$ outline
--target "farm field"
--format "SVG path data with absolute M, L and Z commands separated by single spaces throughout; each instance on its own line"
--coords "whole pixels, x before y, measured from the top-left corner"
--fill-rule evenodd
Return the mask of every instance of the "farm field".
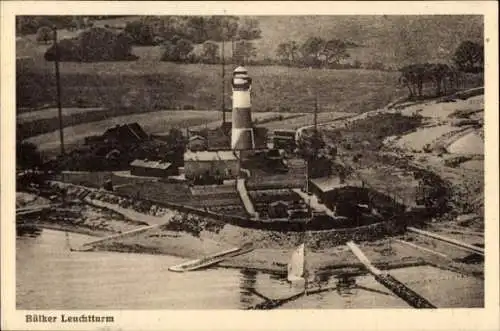
M 133 106 L 139 109 L 191 107 L 195 109 L 220 109 L 221 99 L 221 88 L 220 65 L 179 64 L 141 59 L 136 61 L 88 63 L 61 63 L 62 104 L 65 108 L 83 105 L 87 107 L 128 107 Z M 366 70 L 314 70 L 276 66 L 248 66 L 249 74 L 254 78 L 252 105 L 254 111 L 271 111 L 312 112 L 314 108 L 314 99 L 317 92 L 322 111 L 350 112 L 357 113 L 382 107 L 394 99 L 406 95 L 406 91 L 397 87 L 398 73 Z M 55 84 L 52 63 L 41 61 L 31 70 L 18 72 L 19 106 L 27 106 L 54 102 Z M 231 105 L 230 80 L 227 76 L 225 97 L 227 105 Z M 227 72 L 231 72 L 233 67 L 227 65 Z M 25 100 L 20 98 L 26 94 Z
M 134 105 L 138 110 L 155 108 L 159 109 L 183 107 L 187 105 L 196 109 L 220 109 L 221 69 L 220 65 L 182 64 L 159 61 L 162 51 L 161 47 L 155 46 L 133 47 L 133 53 L 140 57 L 135 61 L 86 63 L 64 62 L 60 64 L 62 87 L 62 103 L 64 107 L 83 105 L 87 107 L 105 107 L 110 108 Z M 253 111 L 270 111 L 313 112 L 315 93 L 319 96 L 322 111 L 334 111 L 361 112 L 383 106 L 392 100 L 407 93 L 403 88 L 397 88 L 399 73 L 358 69 L 346 70 L 327 70 L 295 68 L 276 65 L 272 66 L 248 66 L 249 72 L 254 79 Z M 33 58 L 33 65 L 29 68 L 18 71 L 18 89 L 23 100 L 18 100 L 18 106 L 27 106 L 48 103 L 53 103 L 55 92 L 54 70 L 53 63 L 44 60 L 43 55 L 48 46 L 37 44 L 32 36 L 24 36 L 17 41 L 17 56 L 28 56 Z M 231 104 L 231 92 L 229 76 L 226 77 L 226 106 Z M 228 74 L 233 70 L 233 65 L 227 65 L 225 70 Z

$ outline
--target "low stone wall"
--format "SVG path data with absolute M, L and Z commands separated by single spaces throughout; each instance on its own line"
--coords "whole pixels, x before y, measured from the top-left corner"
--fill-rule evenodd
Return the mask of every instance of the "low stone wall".
M 306 224 L 305 220 L 299 220 L 291 221 L 287 219 L 279 220 L 257 220 L 243 217 L 221 214 L 210 211 L 177 204 L 163 203 L 156 203 L 149 201 L 136 201 L 127 206 L 135 211 L 154 216 L 160 216 L 170 209 L 183 213 L 187 213 L 210 218 L 228 224 L 244 228 L 274 232 L 303 232 Z M 329 245 L 340 245 L 350 240 L 359 241 L 370 241 L 382 238 L 390 232 L 390 224 L 385 222 L 381 222 L 353 228 L 316 230 L 310 230 L 312 241 L 311 245 L 315 245 L 321 248 L 326 242 Z M 61 184 L 68 188 L 68 196 L 75 198 L 86 196 L 90 198 L 120 205 L 127 200 L 133 200 L 132 198 L 119 196 L 111 192 L 81 187 L 70 184 Z

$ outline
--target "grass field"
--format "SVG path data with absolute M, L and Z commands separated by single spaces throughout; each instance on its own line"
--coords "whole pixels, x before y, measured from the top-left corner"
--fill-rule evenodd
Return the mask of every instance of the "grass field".
M 147 109 L 181 108 L 188 106 L 197 109 L 220 109 L 221 99 L 221 67 L 216 65 L 188 64 L 178 64 L 141 59 L 137 61 L 123 62 L 78 63 L 61 63 L 62 103 L 64 107 L 95 107 L 118 108 L 136 107 L 138 112 Z M 397 86 L 398 73 L 366 70 L 314 70 L 276 66 L 252 66 L 247 69 L 254 80 L 253 87 L 252 104 L 254 111 L 272 111 L 311 112 L 314 108 L 314 98 L 317 93 L 322 111 L 357 112 L 378 108 L 407 93 Z M 55 82 L 52 63 L 38 62 L 33 69 L 18 72 L 18 106 L 34 106 L 42 104 L 54 104 L 55 96 Z M 230 78 L 226 75 L 225 100 L 226 108 L 231 106 Z M 227 66 L 227 72 L 231 72 L 232 66 Z
M 85 63 L 64 62 L 60 64 L 62 92 L 62 103 L 64 107 L 95 107 L 118 108 L 135 107 L 139 113 L 145 109 L 169 109 L 189 106 L 195 109 L 220 109 L 221 101 L 221 69 L 220 65 L 180 64 L 158 61 L 162 53 L 162 47 L 145 46 L 133 48 L 133 53 L 140 57 L 137 61 Z M 310 112 L 314 107 L 314 96 L 318 94 L 322 111 L 357 112 L 377 108 L 407 92 L 397 88 L 398 72 L 388 72 L 357 69 L 349 70 L 313 70 L 280 66 L 250 66 L 249 73 L 254 78 L 252 103 L 254 111 L 268 111 L 287 110 L 293 112 Z M 33 35 L 19 37 L 16 46 L 16 56 L 30 56 L 34 61 L 29 67 L 18 70 L 17 77 L 18 106 L 32 106 L 55 103 L 54 63 L 43 60 L 43 53 L 50 46 L 36 43 Z M 230 73 L 233 69 L 233 65 L 226 66 L 225 95 L 226 108 L 231 106 Z M 267 41 L 265 33 L 259 42 Z M 67 32 L 69 38 L 75 32 Z

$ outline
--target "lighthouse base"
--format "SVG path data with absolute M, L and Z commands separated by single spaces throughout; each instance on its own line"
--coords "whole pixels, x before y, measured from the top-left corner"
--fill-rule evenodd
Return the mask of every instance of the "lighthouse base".
M 233 128 L 231 134 L 231 148 L 234 150 L 247 150 L 255 148 L 254 133 L 252 128 Z

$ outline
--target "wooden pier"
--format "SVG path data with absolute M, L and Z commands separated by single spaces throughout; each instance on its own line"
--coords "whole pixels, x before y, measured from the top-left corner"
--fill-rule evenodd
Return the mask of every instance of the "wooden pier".
M 414 291 L 388 273 L 384 273 L 371 264 L 369 260 L 355 243 L 353 241 L 346 243 L 353 253 L 375 278 L 375 280 L 381 284 L 410 305 L 415 308 L 436 308 L 434 305 Z
M 480 247 L 468 244 L 461 241 L 450 238 L 436 234 L 431 232 L 418 229 L 411 227 L 407 227 L 408 230 L 426 237 L 438 240 L 474 253 L 484 256 L 484 249 Z
M 156 225 L 147 226 L 136 229 L 135 229 L 117 234 L 115 234 L 89 242 L 83 244 L 80 248 L 74 249 L 76 251 L 88 251 L 92 249 L 94 245 L 100 244 L 107 241 L 126 237 L 128 236 L 137 234 L 151 229 L 159 227 L 161 224 L 154 224 Z

